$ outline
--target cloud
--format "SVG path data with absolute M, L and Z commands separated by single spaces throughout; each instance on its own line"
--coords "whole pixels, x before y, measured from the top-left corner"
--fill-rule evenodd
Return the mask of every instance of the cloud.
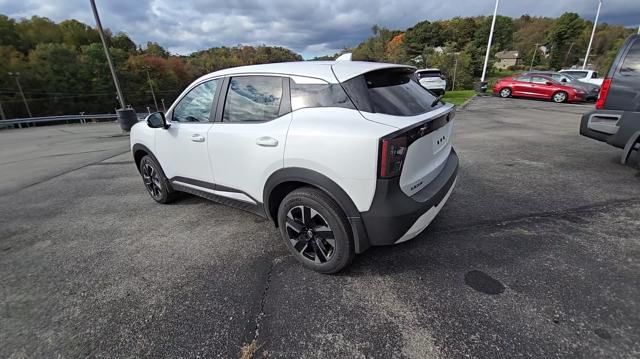
M 422 20 L 446 19 L 456 16 L 490 15 L 493 11 L 494 1 L 490 0 L 471 1 L 467 0 L 430 1 L 420 0 L 273 0 L 269 1 L 253 0 L 196 0 L 179 2 L 168 0 L 96 0 L 103 24 L 114 32 L 123 31 L 129 34 L 136 43 L 143 44 L 147 41 L 156 41 L 174 53 L 184 54 L 214 46 L 233 46 L 238 44 L 257 45 L 264 44 L 288 47 L 308 57 L 335 52 L 344 47 L 353 46 L 371 34 L 371 27 L 375 24 L 394 29 L 404 29 Z M 67 0 L 63 2 L 55 2 L 48 0 L 0 0 L 0 8 L 4 14 L 17 18 L 35 15 L 45 16 L 57 21 L 74 18 L 89 24 L 94 24 L 88 0 Z M 567 11 L 577 12 L 586 19 L 594 19 L 598 0 L 511 0 L 500 3 L 499 14 L 516 17 L 524 14 L 555 17 Z M 631 26 L 640 23 L 640 7 L 631 0 L 607 0 L 602 7 L 601 19 L 606 22 Z

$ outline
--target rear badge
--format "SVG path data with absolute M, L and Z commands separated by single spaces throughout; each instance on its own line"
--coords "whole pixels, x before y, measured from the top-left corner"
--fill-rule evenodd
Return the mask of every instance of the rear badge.
M 420 182 L 416 184 L 410 188 L 410 191 L 412 191 L 422 186 L 423 182 L 421 180 Z

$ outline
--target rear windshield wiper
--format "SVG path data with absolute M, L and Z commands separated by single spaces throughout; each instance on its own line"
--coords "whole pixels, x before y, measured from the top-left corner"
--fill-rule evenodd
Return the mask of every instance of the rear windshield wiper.
M 444 96 L 445 95 L 441 95 L 439 96 L 432 102 L 431 107 L 433 107 L 437 105 L 439 101 L 440 102 L 441 101 Z

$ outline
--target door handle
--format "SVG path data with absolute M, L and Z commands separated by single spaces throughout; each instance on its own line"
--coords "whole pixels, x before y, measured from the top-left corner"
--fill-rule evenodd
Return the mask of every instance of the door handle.
M 277 140 L 274 138 L 266 136 L 265 136 L 257 139 L 256 140 L 256 144 L 260 146 L 267 147 L 276 147 L 278 144 L 278 140 Z
M 192 141 L 195 142 L 204 142 L 205 140 L 204 136 L 203 136 L 199 134 L 193 134 L 191 138 Z

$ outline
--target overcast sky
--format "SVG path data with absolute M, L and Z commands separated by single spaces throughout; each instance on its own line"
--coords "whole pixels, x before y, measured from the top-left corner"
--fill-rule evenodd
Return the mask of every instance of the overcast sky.
M 174 53 L 185 54 L 214 46 L 253 45 L 268 44 L 288 47 L 308 58 L 313 56 L 333 53 L 346 46 L 353 46 L 369 36 L 373 24 L 395 29 L 404 29 L 422 20 L 447 19 L 456 16 L 490 15 L 493 11 L 495 0 L 246 0 L 183 0 L 179 1 L 163 0 L 96 0 L 103 25 L 116 32 L 121 31 L 128 33 L 136 43 L 143 44 L 147 41 L 156 41 Z M 88 0 L 0 0 L 0 13 L 16 18 L 29 17 L 33 15 L 45 16 L 57 21 L 74 18 L 93 26 L 94 22 Z M 576 12 L 588 19 L 594 20 L 598 0 L 503 0 L 499 8 L 499 14 L 516 17 L 524 14 L 555 17 L 567 11 Z M 604 0 L 601 16 L 602 21 L 636 27 L 640 22 L 640 0 Z

